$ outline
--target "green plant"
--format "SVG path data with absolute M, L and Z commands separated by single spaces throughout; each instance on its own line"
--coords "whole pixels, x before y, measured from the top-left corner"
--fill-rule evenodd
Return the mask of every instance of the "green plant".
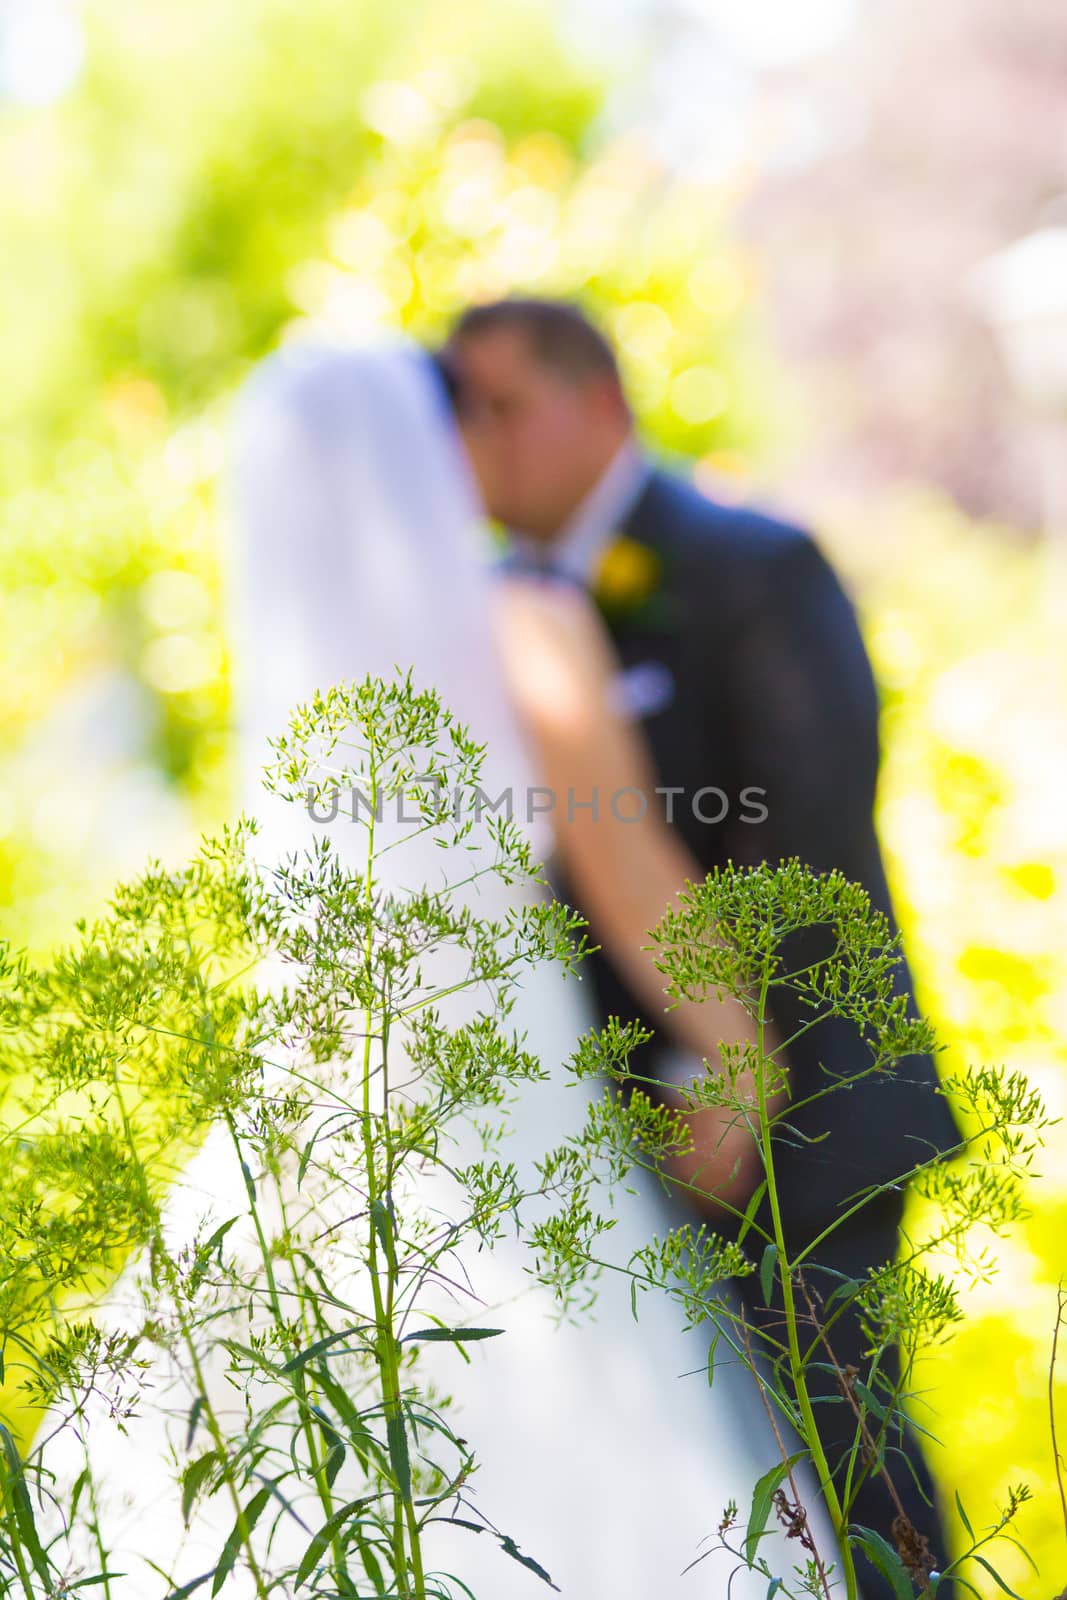
M 482 753 L 431 694 L 373 680 L 335 688 L 296 715 L 270 783 L 298 806 L 336 785 L 361 785 L 364 859 L 350 866 L 328 836 L 264 869 L 252 860 L 253 823 L 225 832 L 181 872 L 152 868 L 116 894 L 110 911 L 47 970 L 9 961 L 3 1003 L 3 1072 L 20 1111 L 0 1145 L 4 1179 L 0 1221 L 7 1267 L 0 1290 L 3 1353 L 50 1414 L 42 1439 L 23 1451 L 5 1427 L 0 1575 L 25 1600 L 98 1582 L 109 1594 L 115 1565 L 101 1517 L 89 1411 L 94 1393 L 127 1417 L 144 1401 L 137 1388 L 155 1355 L 156 1407 L 169 1402 L 184 1412 L 177 1466 L 186 1522 L 204 1500 L 229 1504 L 230 1528 L 210 1571 L 193 1579 L 160 1569 L 175 1597 L 207 1582 L 216 1593 L 240 1564 L 259 1596 L 280 1592 L 430 1596 L 456 1592 L 424 1569 L 423 1530 L 439 1517 L 485 1527 L 461 1493 L 475 1458 L 418 1370 L 422 1346 L 493 1338 L 502 1330 L 446 1321 L 431 1294 L 470 1235 L 491 1242 L 531 1197 L 494 1149 L 511 1086 L 545 1073 L 507 1026 L 516 976 L 533 961 L 577 962 L 577 917 L 558 902 L 520 895 L 505 918 L 482 917 L 462 899 L 479 880 L 540 881 L 515 824 L 455 809 L 456 796 L 474 796 Z M 166 1192 L 207 1128 L 243 1191 L 241 1207 L 175 1239 Z M 91 1306 L 70 1302 L 96 1264 L 144 1246 L 137 1326 L 114 1335 Z M 608 1225 L 590 1209 L 593 1176 L 565 1149 L 545 1154 L 537 1188 L 588 1234 Z M 457 847 L 447 859 L 462 875 L 441 888 L 386 889 L 383 857 L 425 837 Z M 64 1493 L 49 1464 L 54 1438 L 63 1430 L 85 1433 L 85 1467 Z M 377 819 L 402 794 L 419 802 L 420 824 L 387 841 Z M 428 1171 L 451 1183 L 453 1214 L 436 1221 L 419 1195 Z M 540 1233 L 572 1258 L 568 1289 L 587 1273 L 559 1216 Z M 587 1067 L 624 1043 L 616 1031 L 603 1047 L 592 1037 L 580 1046 Z M 286 978 L 255 988 L 248 972 L 269 957 Z M 440 1006 L 470 996 L 466 1020 L 447 1022 Z M 506 1533 L 498 1535 L 504 1553 L 541 1572 Z
M 545 1071 L 509 1026 L 516 976 L 533 961 L 552 960 L 571 971 L 584 953 L 579 918 L 559 903 L 520 894 L 540 877 L 519 829 L 476 805 L 482 752 L 432 693 L 415 693 L 409 680 L 339 685 L 298 711 L 277 749 L 269 787 L 297 807 L 358 787 L 356 859 L 325 834 L 281 862 L 255 863 L 251 821 L 225 831 L 179 872 L 152 865 L 46 969 L 6 957 L 0 1016 L 0 1068 L 11 1115 L 0 1148 L 0 1350 L 49 1413 L 36 1440 L 0 1432 L 0 1577 L 4 1591 L 33 1600 L 97 1584 L 110 1597 L 117 1572 L 93 1447 L 91 1408 L 101 1397 L 119 1418 L 169 1402 L 180 1420 L 175 1465 L 186 1524 L 205 1506 L 226 1508 L 210 1569 L 190 1576 L 154 1562 L 171 1600 L 242 1577 L 256 1594 L 374 1595 L 419 1600 L 461 1592 L 424 1563 L 425 1531 L 440 1518 L 487 1531 L 463 1492 L 477 1459 L 420 1363 L 426 1347 L 492 1339 L 501 1331 L 443 1314 L 434 1295 L 467 1239 L 491 1243 L 516 1221 L 531 1247 L 530 1270 L 569 1312 L 589 1305 L 611 1216 L 599 1199 L 637 1165 L 661 1174 L 692 1142 L 686 1111 L 707 1106 L 749 1123 L 765 1174 L 730 1241 L 706 1225 L 683 1225 L 637 1250 L 629 1264 L 635 1307 L 644 1291 L 671 1292 L 691 1322 L 712 1318 L 709 1374 L 721 1339 L 752 1369 L 781 1441 L 781 1456 L 757 1483 L 743 1536 L 735 1507 L 707 1507 L 722 1544 L 780 1594 L 857 1595 L 854 1554 L 864 1550 L 902 1595 L 935 1593 L 940 1580 L 848 1518 L 861 1476 L 885 1469 L 906 1398 L 912 1354 L 958 1315 L 952 1285 L 912 1256 L 819 1295 L 809 1271 L 811 1250 L 791 1248 L 780 1216 L 775 1145 L 791 1129 L 782 1046 L 765 1029 L 776 987 L 799 984 L 814 1013 L 852 1016 L 872 1043 L 867 1073 L 884 1073 L 930 1038 L 891 991 L 898 946 L 859 888 L 797 866 L 719 871 L 681 895 L 654 933 L 670 996 L 736 995 L 760 1027 L 755 1048 L 730 1050 L 670 1106 L 630 1069 L 643 1030 L 614 1022 L 578 1041 L 569 1069 L 577 1079 L 607 1078 L 581 1130 L 545 1154 L 529 1187 L 497 1148 L 511 1090 Z M 982 1069 L 952 1083 L 974 1119 L 960 1159 L 922 1164 L 912 1175 L 940 1204 L 939 1244 L 959 1247 L 976 1219 L 1003 1226 L 1020 1212 L 1018 1185 L 1044 1121 L 1039 1102 L 1018 1078 Z M 828 1460 L 807 1379 L 847 1305 L 859 1305 L 870 1335 L 870 1367 L 843 1387 L 856 1416 L 855 1443 L 843 1472 Z M 236 1197 L 176 1237 L 169 1191 L 205 1134 L 235 1180 Z M 136 1319 L 117 1331 L 85 1292 L 93 1270 L 141 1246 Z M 724 1279 L 754 1273 L 784 1298 L 786 1340 L 767 1340 L 722 1295 Z M 817 1550 L 794 1470 L 810 1459 L 841 1553 Z M 442 843 L 452 878 L 437 889 L 409 881 L 395 866 L 414 842 Z M 830 925 L 837 936 L 824 959 L 795 972 L 782 966 L 781 945 L 791 930 Z M 800 1542 L 795 1572 L 773 1571 L 759 1547 L 773 1510 Z M 474 890 L 494 877 L 521 890 L 501 917 L 479 915 Z M 85 1455 L 68 1481 L 52 1465 L 59 1436 L 80 1438 Z M 398 835 L 382 822 L 387 804 L 415 800 L 417 823 Z M 507 1534 L 488 1527 L 506 1556 L 551 1579 Z M 1026 1491 L 1018 1490 L 992 1533 L 971 1537 L 971 1555 L 1004 1531 Z M 428 1174 L 445 1182 L 450 1209 L 425 1204 Z M 900 1378 L 889 1376 L 888 1350 L 903 1348 Z
M 801 1247 L 790 1241 L 783 1215 L 778 1172 L 781 1145 L 821 1138 L 795 1125 L 805 1106 L 790 1095 L 786 1052 L 799 1036 L 833 1016 L 850 1020 L 867 1046 L 867 1058 L 845 1077 L 827 1073 L 807 1107 L 853 1088 L 866 1078 L 896 1071 L 909 1056 L 936 1047 L 930 1024 L 913 1016 L 893 980 L 902 956 L 900 941 L 864 890 L 835 872 L 820 877 L 795 861 L 746 871 L 729 865 L 686 887 L 652 934 L 658 963 L 674 1001 L 730 996 L 743 1004 L 757 1025 L 757 1044 L 728 1048 L 679 1094 L 684 1111 L 717 1107 L 726 1122 L 745 1121 L 758 1148 L 763 1177 L 743 1210 L 719 1200 L 733 1219 L 736 1244 L 715 1239 L 710 1271 L 703 1251 L 673 1237 L 636 1261 L 646 1281 L 674 1288 L 689 1316 L 713 1318 L 712 1352 L 721 1339 L 752 1372 L 779 1436 L 781 1458 L 757 1485 L 742 1542 L 735 1510 L 720 1525 L 720 1539 L 741 1561 L 766 1575 L 772 1592 L 831 1595 L 836 1565 L 816 1549 L 792 1469 L 800 1459 L 810 1460 L 838 1542 L 840 1579 L 850 1600 L 858 1594 L 856 1556 L 862 1552 L 900 1597 L 935 1594 L 949 1580 L 976 1593 L 960 1571 L 972 1559 L 1005 1587 L 981 1550 L 1005 1531 L 1030 1494 L 1024 1486 L 1009 1490 L 1008 1504 L 991 1529 L 976 1535 L 957 1496 L 957 1508 L 969 1541 L 962 1553 L 938 1573 L 922 1538 L 901 1512 L 893 1525 L 894 1543 L 852 1521 L 852 1507 L 863 1479 L 876 1472 L 890 1485 L 918 1353 L 942 1338 L 961 1317 L 956 1287 L 930 1260 L 951 1251 L 962 1272 L 987 1276 L 993 1263 L 971 1244 L 979 1224 L 998 1234 L 1025 1215 L 1021 1187 L 1047 1122 L 1040 1098 L 1021 1075 L 988 1068 L 969 1069 L 944 1081 L 968 1129 L 958 1148 L 844 1200 L 834 1221 Z M 654 1102 L 657 1086 L 620 1063 L 607 1068 L 619 1087 L 615 1099 L 592 1109 L 581 1141 L 587 1154 L 618 1174 L 631 1162 L 654 1170 L 679 1146 L 677 1113 Z M 819 1249 L 856 1213 L 905 1180 L 937 1206 L 934 1236 L 907 1246 L 899 1259 L 874 1265 L 864 1280 L 819 1271 Z M 783 1332 L 756 1328 L 717 1287 L 723 1268 L 736 1272 L 742 1245 L 751 1257 L 739 1270 L 758 1273 L 765 1304 L 780 1296 Z M 825 1411 L 817 1417 L 809 1387 L 816 1368 L 830 1361 L 838 1382 L 833 1404 L 850 1408 L 855 1420 L 851 1446 L 841 1461 L 827 1458 Z M 758 1547 L 772 1511 L 809 1556 L 796 1590 L 762 1560 Z M 843 1369 L 834 1357 L 834 1326 L 850 1312 L 860 1315 L 867 1341 L 865 1370 Z M 799 996 L 807 1019 L 789 1039 L 775 1039 L 768 1020 L 786 988 Z M 791 969 L 790 941 L 816 929 L 826 934 L 818 957 Z M 791 1453 L 778 1426 L 800 1446 Z

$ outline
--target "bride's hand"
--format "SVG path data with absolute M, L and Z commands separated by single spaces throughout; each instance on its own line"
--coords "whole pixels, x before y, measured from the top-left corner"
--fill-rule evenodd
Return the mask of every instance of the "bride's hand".
M 664 984 L 648 945 L 648 934 L 687 878 L 695 881 L 701 873 L 685 844 L 651 801 L 656 782 L 652 760 L 639 726 L 625 717 L 611 690 L 619 667 L 609 636 L 589 596 L 577 587 L 534 578 L 502 577 L 496 593 L 495 624 L 507 691 L 538 750 L 542 779 L 556 798 L 550 814 L 560 859 L 599 940 L 652 1018 L 664 1010 Z M 735 1204 L 753 1189 L 760 1170 L 748 1130 L 729 1113 L 710 1107 L 688 1114 L 694 1149 L 674 1166 L 674 1176 L 702 1190 L 721 1193 Z M 668 1028 L 680 1045 L 717 1064 L 721 1043 L 756 1042 L 750 1017 L 736 1002 L 709 1000 L 702 1004 L 682 1003 L 671 1012 Z M 607 797 L 636 788 L 648 802 L 641 816 L 627 820 L 615 812 Z M 605 803 L 598 809 L 587 802 L 598 791 Z
M 607 746 L 622 740 L 631 780 L 651 780 L 651 770 L 644 747 L 633 729 L 626 726 L 612 694 L 618 665 L 608 634 L 594 603 L 582 589 L 562 582 L 522 577 L 501 578 L 495 593 L 495 625 L 506 685 L 512 702 L 539 742 L 549 741 L 555 750 L 588 751 L 590 741 L 607 757 Z M 623 752 L 617 748 L 611 752 L 617 758 Z

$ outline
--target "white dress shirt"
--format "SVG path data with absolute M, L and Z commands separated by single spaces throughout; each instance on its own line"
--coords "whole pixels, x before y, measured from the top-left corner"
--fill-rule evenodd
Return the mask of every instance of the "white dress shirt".
M 535 569 L 541 567 L 587 585 L 591 582 L 600 557 L 612 534 L 618 530 L 643 490 L 652 472 L 652 466 L 631 434 L 615 454 L 602 474 L 555 539 L 549 542 L 518 533 L 509 535 L 509 553 L 524 566 Z

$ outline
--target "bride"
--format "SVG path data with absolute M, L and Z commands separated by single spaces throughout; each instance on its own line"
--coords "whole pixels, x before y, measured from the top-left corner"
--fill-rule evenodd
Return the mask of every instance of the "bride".
M 412 669 L 416 688 L 430 687 L 488 749 L 482 786 L 490 797 L 509 790 L 518 822 L 534 781 L 554 790 L 653 786 L 637 732 L 611 709 L 612 652 L 592 605 L 580 591 L 535 579 L 494 576 L 471 477 L 440 375 L 420 348 L 395 339 L 372 349 L 290 348 L 265 363 L 244 396 L 238 422 L 236 505 L 242 536 L 242 764 L 247 808 L 264 816 L 269 849 L 293 846 L 298 824 L 263 803 L 258 772 L 293 706 L 336 681 Z M 544 1566 L 563 1593 L 588 1600 L 618 1596 L 764 1596 L 768 1581 L 737 1566 L 713 1537 L 729 1501 L 737 1502 L 743 1527 L 755 1482 L 780 1456 L 750 1376 L 728 1361 L 707 1383 L 708 1325 L 683 1333 L 682 1309 L 661 1296 L 644 1296 L 637 1324 L 623 1274 L 605 1273 L 591 1322 L 557 1325 L 548 1293 L 531 1286 L 519 1245 L 506 1241 L 469 1264 L 475 1289 L 507 1336 L 477 1346 L 474 1366 L 447 1365 L 457 1427 L 476 1449 L 479 1509 Z M 555 847 L 595 918 L 596 937 L 625 969 L 652 1012 L 663 1008 L 662 980 L 639 946 L 687 874 L 696 876 L 672 831 L 653 816 L 624 826 L 569 824 L 556 806 L 553 838 L 540 817 L 527 826 L 539 860 Z M 594 1018 L 579 989 L 544 967 L 529 975 L 513 1020 L 553 1079 L 530 1087 L 515 1109 L 509 1158 L 527 1163 L 581 1125 L 585 1103 L 560 1068 Z M 478 1598 L 543 1593 L 540 1579 L 481 1538 L 441 1528 L 433 1564 L 460 1576 Z M 617 1200 L 610 1259 L 624 1266 L 634 1249 L 677 1223 L 659 1186 L 647 1181 Z M 678 1043 L 714 1060 L 721 1039 L 744 1037 L 751 1023 L 741 1009 L 711 1001 L 671 1014 Z M 724 1179 L 750 1155 L 743 1135 L 712 1122 L 695 1124 L 693 1161 Z M 788 1580 L 801 1552 L 774 1531 L 759 1546 L 772 1569 Z M 815 1513 L 816 1536 L 824 1556 L 832 1547 Z

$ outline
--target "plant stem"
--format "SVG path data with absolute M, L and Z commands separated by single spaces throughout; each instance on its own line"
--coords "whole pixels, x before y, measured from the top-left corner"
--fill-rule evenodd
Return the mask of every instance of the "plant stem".
M 251 1533 L 230 1470 L 226 1440 L 208 1395 L 206 1382 L 191 1330 L 184 1312 L 178 1312 L 184 1343 L 192 1365 L 199 1396 L 203 1403 L 203 1414 L 213 1442 L 221 1460 L 226 1463 L 225 1480 L 245 1554 L 260 1600 L 267 1600 L 268 1593 L 251 1544 Z
M 210 1401 L 201 1365 L 187 1317 L 181 1301 L 181 1293 L 172 1262 L 166 1249 L 161 1228 L 156 1220 L 153 1243 L 161 1258 L 173 1294 L 183 1340 L 193 1368 L 199 1397 L 203 1403 L 203 1413 L 220 1459 L 227 1463 L 225 1478 L 245 1554 L 260 1600 L 268 1600 L 268 1593 L 251 1544 L 251 1533 L 228 1467 L 228 1454 L 225 1439 Z M 112 1080 L 124 1132 L 136 1175 L 142 1191 L 142 1200 L 148 1215 L 154 1215 L 154 1207 L 121 1087 L 120 1064 L 116 1062 Z
M 769 966 L 765 960 L 762 971 L 757 1022 L 757 1071 L 759 1138 L 767 1187 L 785 1316 L 791 1375 L 802 1422 L 802 1434 L 811 1454 L 838 1543 L 848 1600 L 858 1600 L 857 1580 L 848 1535 L 848 1528 L 821 1440 L 807 1386 L 804 1361 L 801 1355 L 792 1278 L 793 1265 L 788 1258 L 776 1179 L 766 1088 L 766 1011 L 770 980 Z
M 93 1516 L 93 1533 L 102 1572 L 106 1574 L 109 1563 L 103 1540 L 99 1517 L 99 1511 L 96 1493 L 95 1480 L 89 1457 L 88 1440 L 84 1441 L 84 1450 L 89 1498 Z M 111 1600 L 111 1591 L 110 1576 L 104 1576 L 104 1590 L 105 1600 Z
M 9 1498 L 7 1474 L 5 1470 L 3 1480 L 3 1495 L 6 1518 L 10 1530 L 11 1542 L 10 1546 L 19 1574 L 23 1590 L 28 1600 L 35 1600 L 29 1572 L 26 1566 L 14 1511 Z
M 265 1275 L 271 1307 L 276 1326 L 280 1331 L 286 1320 L 282 1308 L 269 1247 L 260 1217 L 255 1188 L 243 1157 L 239 1135 L 231 1115 L 227 1114 L 227 1124 L 241 1170 Z M 293 1374 L 293 1387 L 297 1396 L 301 1425 L 308 1451 L 311 1474 L 325 1519 L 329 1522 L 334 1512 L 333 1498 L 325 1473 L 324 1462 L 320 1456 L 308 1402 L 306 1376 L 302 1367 Z M 348 1577 L 341 1538 L 339 1530 L 330 1541 L 339 1577 Z
M 325 1475 L 325 1462 L 319 1464 L 314 1441 L 314 1432 L 311 1422 L 304 1369 L 298 1369 L 295 1385 L 302 1416 L 305 1420 L 305 1436 L 313 1465 L 320 1502 L 327 1520 L 334 1515 L 333 1493 Z M 350 1580 L 341 1530 L 339 1528 L 331 1540 L 331 1548 L 339 1577 Z M 329 1330 L 320 1313 L 316 1320 L 318 1328 L 312 1329 L 309 1322 L 307 1297 L 302 1292 L 298 1298 L 304 1335 L 324 1334 Z M 284 1233 L 289 1236 L 289 1223 L 287 1207 L 280 1183 L 277 1183 L 276 1190 Z M 291 1249 L 288 1258 L 295 1274 L 296 1266 Z
M 767 1386 L 759 1371 L 757 1361 L 753 1354 L 749 1329 L 742 1313 L 741 1323 L 744 1351 L 748 1366 L 756 1380 L 759 1395 L 785 1465 L 794 1505 L 803 1510 L 802 1499 L 792 1465 L 767 1394 Z M 826 1600 L 832 1600 L 829 1577 L 810 1530 L 810 1525 L 806 1525 L 806 1535 L 801 1535 L 801 1543 L 813 1556 Z
M 383 1112 L 382 1125 L 389 1193 L 391 1194 L 394 1175 L 394 1165 L 388 1117 L 389 1076 L 388 1067 L 389 1017 L 383 1018 L 382 1047 Z M 420 1529 L 411 1493 L 404 1498 L 404 1510 L 416 1595 L 421 1597 L 425 1582 L 422 1565 Z M 396 1371 L 397 1392 L 399 1396 L 399 1364 L 396 1358 L 397 1345 L 393 1336 L 396 1319 L 396 1300 L 399 1281 L 396 1258 L 396 1235 L 393 1231 L 393 1246 L 389 1261 L 390 1269 L 387 1285 L 386 1313 Z
M 1061 1279 L 1057 1289 L 1057 1313 L 1053 1334 L 1048 1383 L 1048 1392 L 1051 1439 L 1055 1474 L 1061 1503 L 1065 1532 L 1067 1534 L 1067 1494 L 1064 1483 L 1063 1463 L 1058 1444 L 1055 1405 L 1055 1372 L 1057 1359 L 1059 1334 L 1067 1304 L 1067 1296 Z
M 368 1260 L 376 1324 L 375 1353 L 378 1365 L 388 1432 L 404 1431 L 396 1340 L 392 1321 L 396 1286 L 395 1236 L 387 1232 L 385 1237 L 392 1238 L 393 1248 L 385 1250 L 384 1275 L 379 1260 L 376 1211 L 382 1203 L 372 1134 L 371 1086 L 372 1082 L 374 925 L 373 920 L 373 878 L 378 777 L 375 744 L 372 736 L 369 751 L 370 802 L 367 826 L 367 865 L 364 894 L 366 933 L 364 945 L 364 975 L 366 988 L 362 1074 L 362 1138 L 371 1225 L 368 1238 Z M 400 1600 L 422 1600 L 425 1585 L 422 1567 L 420 1534 L 409 1489 L 405 1495 L 398 1481 L 394 1494 L 393 1537 L 394 1574 Z M 388 1152 L 387 1103 L 388 1086 L 386 1082 L 382 1121 Z M 413 1592 L 409 1575 L 409 1542 L 411 1574 L 416 1584 Z M 382 1276 L 386 1284 L 385 1296 L 382 1291 Z

